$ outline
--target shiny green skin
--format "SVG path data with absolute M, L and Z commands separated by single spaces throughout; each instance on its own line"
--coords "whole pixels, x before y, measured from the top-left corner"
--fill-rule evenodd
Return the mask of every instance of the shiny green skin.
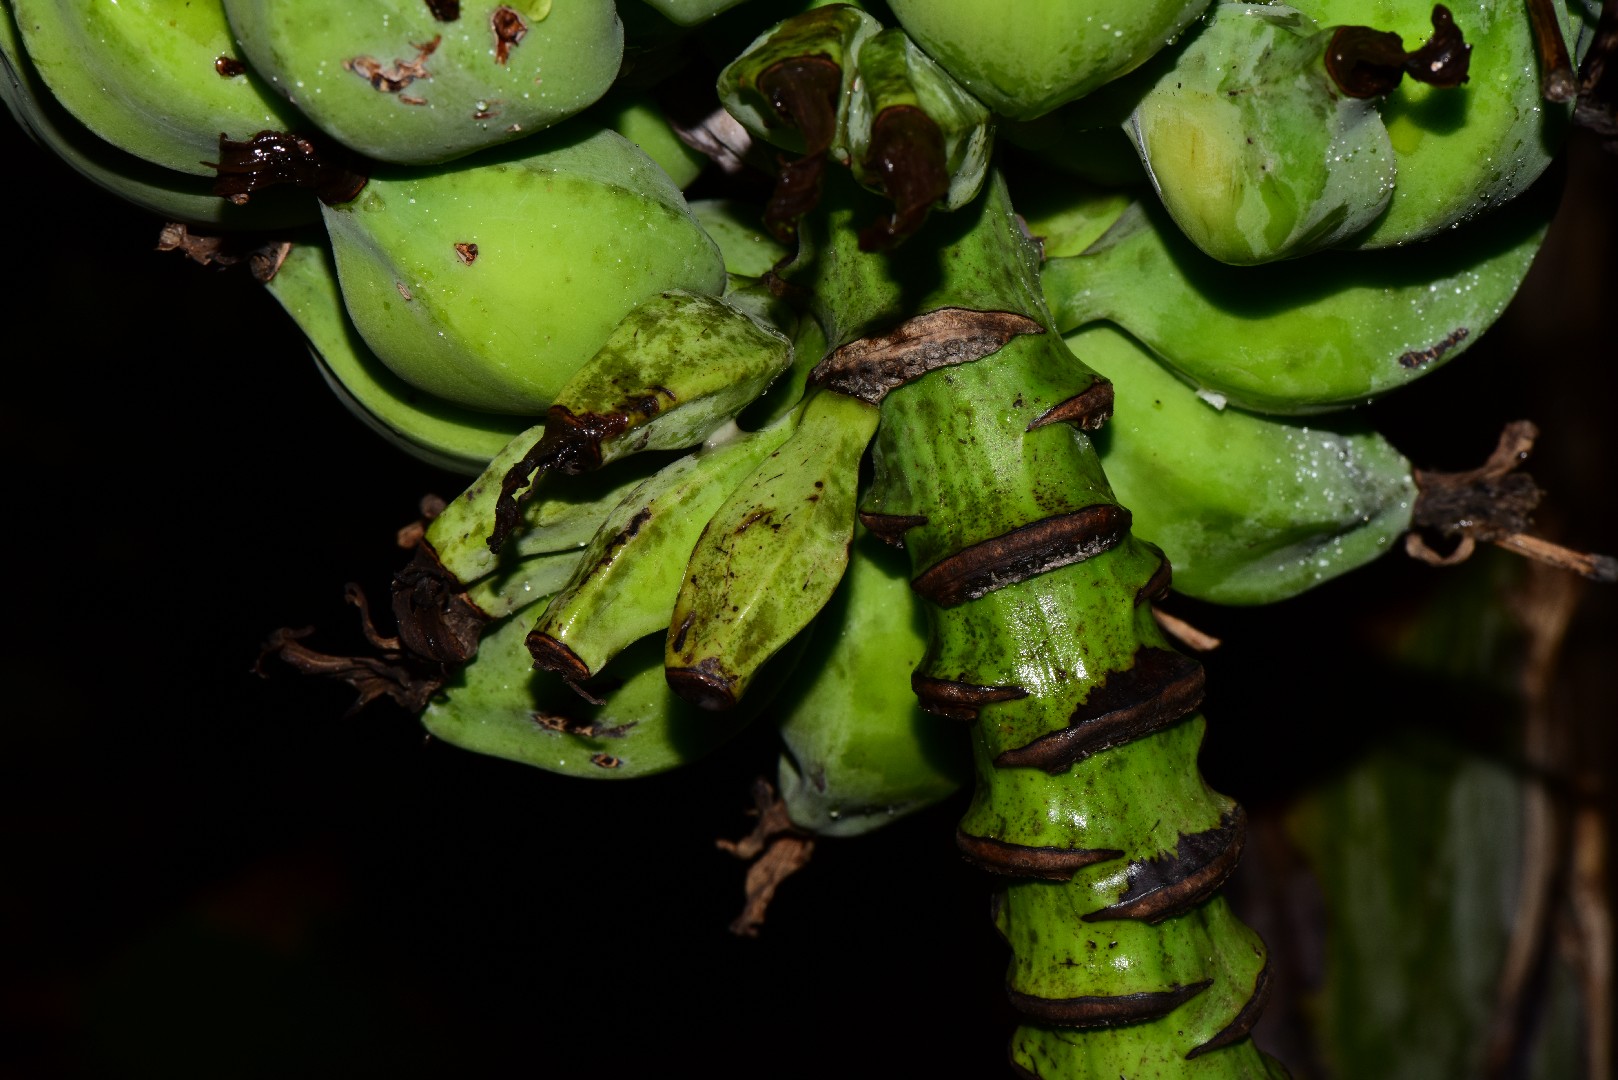
M 1335 245 L 1365 229 L 1386 206 L 1394 185 L 1394 158 L 1386 130 L 1371 100 L 1344 97 L 1326 74 L 1323 57 L 1332 35 L 1286 5 L 1215 4 L 1189 41 L 1141 99 L 1125 126 L 1159 195 L 1178 226 L 1202 251 L 1225 263 L 1248 265 L 1294 257 Z
M 663 678 L 661 641 L 650 636 L 631 646 L 607 669 L 601 686 L 592 688 L 605 702 L 592 705 L 556 676 L 534 671 L 524 641 L 532 616 L 521 611 L 485 631 L 477 654 L 422 714 L 422 723 L 433 736 L 458 747 L 573 776 L 594 779 L 623 779 L 655 774 L 696 760 L 738 732 L 768 702 L 775 679 L 743 706 L 719 716 L 686 703 L 670 691 Z
M 1114 383 L 1114 416 L 1096 438 L 1102 465 L 1120 501 L 1133 509 L 1135 533 L 1163 549 L 1172 565 L 1174 590 L 1198 599 L 1224 604 L 1264 604 L 1286 599 L 1381 556 L 1409 525 L 1417 494 L 1409 462 L 1369 426 L 1338 421 L 1324 425 L 1264 417 L 1233 408 L 1215 409 L 1160 364 L 1134 340 L 1108 324 L 1096 324 L 1067 336 L 1069 349 Z
M 669 288 L 718 295 L 726 284 L 719 251 L 694 221 L 667 175 L 619 134 L 573 127 L 523 143 L 522 153 L 500 152 L 451 171 L 407 171 L 374 176 L 354 201 L 323 209 L 347 309 L 368 346 L 403 380 L 441 399 L 482 411 L 534 416 L 543 413 L 569 378 L 602 346 L 615 326 L 639 305 Z M 476 261 L 466 263 L 455 245 L 477 244 Z
M 352 414 L 391 443 L 428 464 L 474 476 L 528 425 L 523 419 L 473 411 L 433 398 L 404 382 L 377 359 L 354 328 L 344 308 L 331 253 L 320 245 L 296 244 L 266 287 L 305 333 L 322 376 Z
M 809 394 L 790 436 L 734 490 L 708 523 L 690 557 L 671 618 L 665 661 L 667 669 L 697 671 L 723 689 L 703 702 L 712 709 L 743 699 L 761 667 L 809 624 L 833 593 L 846 568 L 854 525 L 859 462 L 877 424 L 877 408 L 855 399 L 824 391 Z
M 1075 709 L 1108 675 L 1128 669 L 1140 647 L 1168 648 L 1139 592 L 1157 569 L 1161 556 L 1126 533 L 1117 545 L 948 604 L 925 600 L 931 641 L 918 675 L 982 687 L 1019 686 L 1027 695 L 982 706 L 970 728 L 978 786 L 960 827 L 964 835 L 1030 848 L 1119 849 L 1124 857 L 1095 863 L 1063 882 L 1010 877 L 997 922 L 1013 950 L 1007 988 L 1051 999 L 1156 991 L 1206 979 L 1212 984 L 1155 1024 L 1071 1031 L 1026 1022 L 1012 1038 L 1012 1061 L 1040 1076 L 1255 1078 L 1280 1075 L 1247 1038 L 1186 1062 L 1184 1055 L 1227 1026 L 1251 996 L 1265 956 L 1256 935 L 1235 921 L 1217 897 L 1154 925 L 1121 919 L 1087 924 L 1077 917 L 1117 901 L 1127 887 L 1124 863 L 1175 851 L 1180 836 L 1217 828 L 1234 804 L 1206 787 L 1195 768 L 1203 721 L 1193 716 L 1131 742 L 1103 749 L 1058 773 L 994 764 L 999 753 L 1066 727 Z M 1099 380 L 1052 332 L 1017 336 L 997 351 L 976 361 L 937 368 L 885 395 L 873 458 L 875 475 L 861 511 L 926 518 L 901 534 L 916 575 L 966 547 L 1052 515 L 1115 502 L 1088 436 L 1063 422 L 1028 428 L 1047 408 L 1094 387 Z M 832 345 L 842 345 L 879 324 L 904 282 L 928 281 L 906 298 L 913 313 L 949 306 L 1023 313 L 1049 326 L 1037 282 L 1037 251 L 1025 239 L 997 176 L 982 200 L 959 212 L 960 226 L 938 250 L 917 245 L 888 258 L 855 255 L 857 215 L 838 205 L 822 233 L 803 230 L 816 258 L 809 269 L 832 311 L 824 319 Z M 927 265 L 944 269 L 917 279 Z
M 1566 135 L 1571 106 L 1545 102 L 1540 95 L 1540 71 L 1527 12 L 1520 0 L 1476 0 L 1449 6 L 1466 41 L 1472 45 L 1468 81 L 1458 88 L 1436 89 L 1407 78 L 1379 105 L 1397 161 L 1397 178 L 1387 210 L 1367 231 L 1344 242 L 1347 247 L 1380 248 L 1427 238 L 1494 209 L 1525 191 L 1550 163 Z M 1431 37 L 1431 0 L 1298 0 L 1292 5 L 1323 25 L 1366 25 L 1400 34 L 1408 50 Z M 1564 36 L 1571 52 L 1577 38 L 1576 4 L 1556 4 L 1563 17 Z
M 565 646 L 594 675 L 634 640 L 667 628 L 690 555 L 710 518 L 766 455 L 777 449 L 791 431 L 791 424 L 784 424 L 682 457 L 641 483 L 610 513 L 587 546 L 574 574 L 549 602 L 532 631 Z
M 223 78 L 215 68 L 215 60 L 240 58 L 219 0 L 92 0 L 9 0 L 33 64 L 58 101 L 95 134 L 128 153 L 177 172 L 212 177 L 221 134 L 243 141 L 262 130 L 288 130 L 298 128 L 300 118 L 253 72 Z
M 13 18 L 10 0 L 0 0 L 0 96 L 24 131 L 88 180 L 134 205 L 165 220 L 225 230 L 279 228 L 310 223 L 319 217 L 314 197 L 290 190 L 271 191 L 255 197 L 247 205 L 237 205 L 212 193 L 212 179 L 171 170 L 134 156 L 102 139 L 61 106 L 30 61 Z
M 1268 413 L 1307 414 L 1360 404 L 1430 372 L 1466 350 L 1499 316 L 1522 282 L 1544 236 L 1551 206 L 1533 196 L 1517 201 L 1484 227 L 1464 230 L 1411 250 L 1384 253 L 1324 252 L 1310 257 L 1306 270 L 1285 264 L 1242 268 L 1227 267 L 1197 251 L 1158 207 L 1143 206 L 1126 214 L 1085 255 L 1047 260 L 1041 277 L 1058 329 L 1065 332 L 1098 320 L 1112 321 L 1136 337 L 1210 400 Z
M 832 599 L 815 621 L 812 640 L 784 694 L 780 730 L 785 749 L 778 766 L 778 790 L 794 825 L 822 836 L 849 837 L 869 832 L 954 794 L 971 774 L 959 734 L 919 709 L 908 676 L 923 658 L 928 638 L 925 620 L 910 590 L 903 556 L 863 531 L 854 539 L 848 570 Z
M 976 0 L 890 0 L 892 12 L 908 34 L 933 58 L 972 93 L 998 113 L 1017 120 L 1033 119 L 1138 67 L 1177 36 L 1208 4 L 1201 0 L 1022 0 L 1008 9 Z
M 466 2 L 456 22 L 438 23 L 423 0 L 370 0 L 352 5 L 313 0 L 225 0 L 231 27 L 254 69 L 328 135 L 367 158 L 398 164 L 435 164 L 529 135 L 582 111 L 605 94 L 618 73 L 624 33 L 611 0 L 526 0 Z M 516 12 L 527 29 L 504 63 L 498 62 L 491 18 L 502 7 Z M 418 60 L 430 77 L 413 79 L 396 92 L 386 92 L 349 65 L 377 62 L 391 77 Z

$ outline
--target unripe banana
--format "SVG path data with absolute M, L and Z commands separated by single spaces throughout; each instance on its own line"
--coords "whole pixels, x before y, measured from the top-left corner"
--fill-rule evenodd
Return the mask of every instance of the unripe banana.
M 1397 178 L 1387 210 L 1367 231 L 1346 241 L 1346 246 L 1375 249 L 1427 238 L 1500 206 L 1525 191 L 1548 166 L 1565 138 L 1571 106 L 1545 102 L 1540 95 L 1540 72 L 1529 18 L 1520 2 L 1477 0 L 1455 7 L 1455 21 L 1473 48 L 1469 80 L 1460 87 L 1438 89 L 1406 79 L 1381 102 L 1380 109 L 1397 160 Z M 1323 25 L 1365 23 L 1402 36 L 1408 43 L 1429 34 L 1432 0 L 1296 0 L 1292 5 Z M 1574 42 L 1585 6 L 1574 1 L 1556 4 L 1568 42 Z
M 512 0 L 503 3 L 450 0 L 373 0 L 358 6 L 334 5 L 317 0 L 225 0 L 231 26 L 255 70 L 324 131 L 354 151 L 380 161 L 403 164 L 443 162 L 541 130 L 585 109 L 604 94 L 618 73 L 624 34 L 611 0 Z
M 890 0 L 891 9 L 907 33 L 971 93 L 1002 115 L 1015 119 L 1033 119 L 1134 69 L 1174 39 L 1207 5 L 1206 0 L 1087 0 L 1081 7 L 1061 0 L 1021 3 L 1009 11 L 973 0 Z
M 925 621 L 911 592 L 904 556 L 862 530 L 854 541 L 847 573 L 827 606 L 816 619 L 810 644 L 785 691 L 780 731 L 785 748 L 778 767 L 778 789 L 794 825 L 824 836 L 852 836 L 866 833 L 951 795 L 971 776 L 965 743 L 951 727 L 919 709 L 909 677 L 924 655 L 928 637 Z
M 7 0 L 0 0 L 0 96 L 18 122 L 32 137 L 93 183 L 162 219 L 219 229 L 276 229 L 313 222 L 319 214 L 313 197 L 290 190 L 269 192 L 241 206 L 213 193 L 213 180 L 165 168 L 134 156 L 99 137 L 59 104 L 28 57 Z
M 618 653 L 639 638 L 667 628 L 690 555 L 707 523 L 739 483 L 789 436 L 793 425 L 783 421 L 764 431 L 743 435 L 678 459 L 635 488 L 607 517 L 583 553 L 575 572 L 553 597 L 526 640 L 536 666 L 578 683 L 592 678 Z
M 1345 95 L 1328 74 L 1324 55 L 1334 36 L 1294 9 L 1278 4 L 1218 3 L 1140 101 L 1126 128 L 1165 206 L 1183 232 L 1207 254 L 1228 264 L 1247 265 L 1300 255 L 1341 242 L 1366 228 L 1386 206 L 1395 180 L 1394 154 L 1373 101 Z
M 321 374 L 347 408 L 367 426 L 410 455 L 441 468 L 475 476 L 529 424 L 525 419 L 475 411 L 436 399 L 410 386 L 382 364 L 363 342 L 344 309 L 331 252 L 321 245 L 295 244 L 266 286 L 306 334 Z
M 692 26 L 704 22 L 742 2 L 742 0 L 642 0 L 646 5 L 677 26 Z
M 572 131 L 538 136 L 521 156 L 486 157 L 453 171 L 416 171 L 374 177 L 354 201 L 323 209 L 349 314 L 369 346 L 404 381 L 444 400 L 479 410 L 533 416 L 544 412 L 568 379 L 600 348 L 616 325 L 641 303 L 670 288 L 717 295 L 726 284 L 720 254 L 689 213 L 669 178 L 626 139 L 608 130 L 581 137 Z
M 727 709 L 743 698 L 761 667 L 813 619 L 835 588 L 845 569 L 854 525 L 859 461 L 877 425 L 877 407 L 826 389 L 809 395 L 792 435 L 737 488 L 709 522 L 691 556 L 671 620 L 665 659 L 669 683 L 683 696 L 709 709 Z
M 1065 332 L 1103 318 L 1125 328 L 1213 402 L 1281 414 L 1305 414 L 1358 404 L 1430 372 L 1465 350 L 1501 313 L 1522 282 L 1544 236 L 1551 209 L 1546 199 L 1529 195 L 1494 217 L 1487 229 L 1466 229 L 1408 250 L 1382 253 L 1325 252 L 1310 257 L 1308 274 L 1285 264 L 1237 268 L 1225 266 L 1197 251 L 1159 208 L 1142 205 L 1127 213 L 1085 254 L 1046 261 L 1040 277 L 1059 330 Z
M 784 680 L 797 653 L 782 657 L 780 675 L 744 706 L 717 717 L 676 697 L 663 679 L 661 641 L 651 636 L 632 645 L 607 668 L 602 685 L 594 688 L 599 704 L 591 703 L 549 673 L 533 671 L 524 641 L 532 606 L 490 627 L 477 654 L 427 707 L 420 719 L 430 734 L 458 747 L 573 776 L 604 779 L 639 777 L 667 770 L 698 759 L 736 733 L 768 703 L 772 690 Z
M 194 0 L 181 4 L 159 0 L 119 0 L 115 3 L 84 3 L 73 0 L 9 0 L 35 68 L 61 104 L 99 137 L 135 156 L 178 172 L 212 177 L 221 134 L 242 141 L 261 131 L 297 128 L 300 118 L 255 74 L 242 64 L 220 0 Z
M 1410 523 L 1417 495 L 1409 462 L 1375 431 L 1356 423 L 1306 424 L 1210 406 L 1120 330 L 1100 323 L 1066 336 L 1072 352 L 1114 383 L 1114 416 L 1095 439 L 1104 469 L 1119 500 L 1133 510 L 1133 531 L 1167 553 L 1176 591 L 1201 600 L 1230 604 L 1263 604 L 1285 599 L 1384 555 Z
M 597 354 L 565 386 L 548 413 L 544 436 L 506 473 L 496 505 L 489 549 L 497 552 L 518 523 L 518 500 L 547 474 L 590 472 L 619 458 L 645 451 L 684 449 L 698 445 L 731 421 L 792 363 L 792 344 L 770 325 L 723 300 L 670 291 L 642 305 L 620 322 Z

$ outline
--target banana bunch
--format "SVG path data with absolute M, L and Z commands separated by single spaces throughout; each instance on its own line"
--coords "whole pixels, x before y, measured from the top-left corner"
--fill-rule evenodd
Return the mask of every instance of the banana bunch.
M 1519 452 L 1461 479 L 1419 471 L 1369 425 L 1341 414 L 1459 357 L 1499 316 L 1527 275 L 1555 202 L 1540 184 L 1570 115 L 1524 79 L 1545 46 L 1513 8 L 1488 0 L 1458 11 L 1400 0 L 1030 2 L 1013 17 L 959 0 L 889 0 L 895 27 L 854 3 L 639 0 L 375 0 L 342 10 L 304 0 L 196 0 L 180 11 L 142 0 L 82 8 L 56 0 L 0 0 L 0 93 L 23 126 L 97 183 L 190 226 L 304 229 L 275 251 L 266 286 L 304 332 L 324 378 L 355 415 L 411 455 L 476 478 L 423 525 L 391 596 L 398 637 L 370 634 L 382 656 L 326 657 L 285 631 L 272 644 L 287 662 L 402 701 L 448 743 L 571 776 L 626 779 L 683 766 L 765 717 L 782 742 L 776 780 L 789 829 L 852 837 L 951 795 L 976 774 L 957 841 L 964 856 L 1006 882 L 995 923 L 1012 948 L 1007 991 L 1026 1020 L 1011 1044 L 1016 1068 L 1039 1078 L 1280 1075 L 1248 1037 L 1270 983 L 1263 946 L 1216 894 L 1241 852 L 1244 814 L 1197 776 L 1202 668 L 1172 649 L 1152 610 L 1170 588 L 1213 603 L 1271 604 L 1373 560 L 1417 526 L 1482 540 L 1519 537 L 1538 491 L 1508 476 Z M 727 168 L 767 159 L 774 175 L 715 178 L 692 147 L 718 148 Z M 1554 28 L 1582 54 L 1590 12 L 1568 3 Z M 194 258 L 219 250 L 178 232 Z M 1015 148 L 994 156 L 997 124 Z

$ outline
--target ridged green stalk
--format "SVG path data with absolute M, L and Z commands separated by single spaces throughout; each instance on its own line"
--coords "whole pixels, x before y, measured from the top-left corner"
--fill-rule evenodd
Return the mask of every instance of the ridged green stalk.
M 881 404 L 873 483 L 861 506 L 868 529 L 906 548 L 931 627 L 930 646 L 912 681 L 924 710 L 970 727 L 978 787 L 957 835 L 963 855 L 1006 880 L 995 920 L 1013 951 L 1006 989 L 1026 1020 L 1012 1039 L 1012 1062 L 1025 1075 L 1045 1078 L 1264 1077 L 1285 1075 L 1247 1038 L 1268 982 L 1264 948 L 1215 893 L 1240 855 L 1244 818 L 1239 806 L 1208 789 L 1197 774 L 1202 676 L 1199 664 L 1172 651 L 1152 620 L 1149 601 L 1168 587 L 1162 554 L 1130 536 L 1130 513 L 1115 501 L 1086 432 L 1110 413 L 1111 387 L 1068 352 L 1040 298 L 1035 251 L 1019 228 L 999 178 L 985 196 L 889 258 L 858 252 L 854 212 L 843 202 L 802 229 L 831 350 L 811 380 Z

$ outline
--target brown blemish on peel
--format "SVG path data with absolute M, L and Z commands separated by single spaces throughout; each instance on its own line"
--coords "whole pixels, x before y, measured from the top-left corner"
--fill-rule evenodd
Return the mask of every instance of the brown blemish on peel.
M 795 237 L 797 219 L 814 208 L 819 202 L 828 151 L 836 132 L 837 107 L 842 94 L 842 69 L 823 54 L 784 59 L 762 72 L 755 81 L 756 88 L 769 103 L 777 118 L 789 128 L 795 128 L 803 135 L 806 151 L 803 157 L 793 161 L 781 160 L 779 177 L 765 209 L 764 224 L 774 237 L 786 244 Z
M 490 619 L 466 595 L 463 584 L 443 566 L 428 544 L 417 545 L 411 561 L 396 575 L 392 586 L 394 615 L 399 625 L 399 636 L 405 647 L 413 654 L 443 663 L 463 663 L 475 656 L 481 634 Z
M 1114 504 L 1103 503 L 1036 521 L 966 548 L 939 561 L 912 580 L 912 587 L 926 599 L 945 607 L 980 598 L 990 592 L 1064 566 L 1080 562 L 1111 549 L 1127 535 L 1131 519 L 1130 511 Z
M 245 64 L 237 58 L 221 55 L 214 61 L 214 67 L 217 74 L 224 78 L 232 78 L 240 76 L 245 73 L 247 69 Z
M 1413 369 L 1438 359 L 1468 337 L 1471 333 L 1466 327 L 1457 329 L 1427 349 L 1410 351 L 1403 354 L 1398 358 L 1399 365 L 1408 369 Z
M 623 725 L 605 726 L 597 723 L 577 720 L 573 718 L 558 714 L 536 712 L 531 716 L 535 723 L 546 730 L 569 735 L 595 739 L 615 739 L 625 737 L 637 724 L 632 721 Z
M 621 760 L 615 756 L 604 753 L 595 753 L 590 759 L 593 765 L 606 769 L 615 769 L 620 766 Z
M 1328 76 L 1346 96 L 1357 98 L 1379 97 L 1392 92 L 1406 74 L 1417 81 L 1441 88 L 1457 87 L 1467 81 L 1471 46 L 1466 43 L 1449 10 L 1442 5 L 1434 5 L 1431 16 L 1433 34 L 1423 46 L 1406 53 L 1400 35 L 1364 26 L 1344 26 L 1337 28 L 1326 49 L 1324 59 Z
M 922 709 L 932 715 L 965 721 L 976 721 L 983 706 L 1000 702 L 1023 699 L 1028 696 L 1028 690 L 1019 686 L 982 686 L 959 681 L 941 679 L 913 673 L 911 681 L 913 690 Z
M 1089 996 L 1061 999 L 1049 999 L 1021 993 L 1008 987 L 1007 996 L 1015 1009 L 1038 1022 L 1060 1027 L 1081 1028 L 1111 1027 L 1154 1020 L 1165 1016 L 1212 985 L 1212 979 L 1168 990 L 1109 996 Z
M 1131 862 L 1125 870 L 1127 886 L 1116 903 L 1081 917 L 1086 922 L 1130 919 L 1154 924 L 1187 911 L 1213 895 L 1224 884 L 1239 862 L 1245 836 L 1246 814 L 1238 805 L 1212 830 L 1179 836 L 1175 851 Z
M 956 840 L 958 849 L 964 857 L 986 871 L 1002 875 L 1068 882 L 1077 871 L 1096 864 L 1122 858 L 1124 851 L 1109 849 L 1064 849 L 1048 847 L 1035 847 L 972 835 L 958 829 Z
M 622 433 L 630 425 L 627 413 L 576 415 L 564 406 L 554 405 L 548 410 L 542 438 L 504 476 L 494 509 L 494 525 L 487 543 L 491 552 L 498 552 L 519 521 L 518 495 L 531 491 L 533 483 L 548 471 L 576 475 L 598 468 L 602 463 L 601 442 Z
M 869 151 L 861 165 L 895 206 L 892 214 L 871 224 L 859 233 L 858 244 L 861 251 L 876 252 L 889 250 L 914 233 L 923 223 L 932 205 L 946 198 L 950 184 L 943 136 L 936 122 L 917 106 L 899 105 L 882 110 L 872 123 Z
M 810 385 L 822 386 L 876 405 L 888 392 L 938 368 L 969 363 L 996 352 L 1016 335 L 1045 333 L 1041 324 L 1021 314 L 998 311 L 980 311 L 962 308 L 942 308 L 908 319 L 890 332 L 848 343 L 820 362 L 809 375 Z
M 427 8 L 434 19 L 440 22 L 454 22 L 460 17 L 460 0 L 425 0 Z
M 458 259 L 465 265 L 471 265 L 476 261 L 479 251 L 477 243 L 458 242 L 453 245 Z
M 430 79 L 431 75 L 424 64 L 441 43 L 441 35 L 435 35 L 428 43 L 414 45 L 418 54 L 410 61 L 395 59 L 391 65 L 385 66 L 374 57 L 363 55 L 343 61 L 343 67 L 370 82 L 373 88 L 381 92 L 397 94 L 418 79 Z
M 233 141 L 221 134 L 219 145 L 219 162 L 211 163 L 218 175 L 211 191 L 237 204 L 246 203 L 251 194 L 271 187 L 290 186 L 310 191 L 325 204 L 333 205 L 352 200 L 365 185 L 367 178 L 348 154 L 331 142 L 313 137 L 284 132 L 260 131 L 246 141 Z
M 1194 711 L 1201 702 L 1206 682 L 1199 662 L 1168 649 L 1143 647 L 1136 651 L 1134 664 L 1127 669 L 1110 673 L 1105 680 L 1092 688 L 1086 701 L 1075 709 L 1067 727 L 1037 738 L 1024 746 L 1001 753 L 994 761 L 998 767 L 1036 767 L 1055 774 L 1096 752 L 1134 740 L 1168 726 Z
M 520 43 L 528 31 L 528 27 L 517 11 L 510 7 L 502 5 L 494 10 L 489 23 L 495 39 L 495 62 L 500 65 L 505 65 L 508 61 L 511 49 Z
M 1112 383 L 1098 377 L 1097 381 L 1084 391 L 1053 406 L 1029 423 L 1026 430 L 1032 431 L 1052 423 L 1063 422 L 1072 424 L 1085 431 L 1099 430 L 1113 414 L 1114 396 Z

